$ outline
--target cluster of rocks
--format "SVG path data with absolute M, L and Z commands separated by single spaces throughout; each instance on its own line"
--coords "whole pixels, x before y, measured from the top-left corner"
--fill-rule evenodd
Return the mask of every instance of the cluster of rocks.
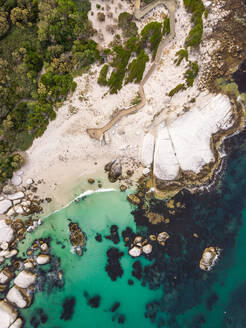
M 35 194 L 37 191 L 37 185 L 32 179 L 28 179 L 24 185 L 22 183 L 22 179 L 20 175 L 14 175 L 11 181 L 2 188 L 2 192 L 0 198 L 0 214 L 5 214 L 10 217 L 20 215 L 24 215 L 26 216 L 31 214 L 40 212 L 42 209 L 41 204 L 42 200 Z M 49 201 L 48 197 L 46 201 Z
M 77 223 L 70 222 L 72 223 L 69 224 L 70 236 L 70 242 L 73 247 L 77 255 L 81 256 L 83 254 L 83 250 L 86 244 L 86 234 L 82 231 Z
M 35 291 L 35 284 L 37 283 L 38 277 L 36 272 L 38 266 L 46 264 L 50 262 L 49 247 L 47 243 L 41 240 L 34 242 L 30 249 L 27 252 L 28 258 L 23 260 L 17 259 L 13 259 L 10 265 L 4 267 L 0 272 L 0 291 L 6 296 L 0 300 L 0 308 L 1 328 L 18 328 L 23 327 L 23 320 L 19 317 L 18 310 L 29 307 L 32 303 L 33 298 Z M 37 250 L 38 254 L 34 254 Z
M 169 236 L 167 232 L 162 232 L 157 235 L 157 236 L 153 234 L 149 236 L 149 241 L 141 236 L 136 236 L 133 242 L 130 247 L 129 251 L 129 255 L 133 257 L 138 257 L 143 254 L 149 255 L 152 251 L 152 243 L 150 242 L 159 242 L 157 243 L 165 247 L 165 243 Z
M 200 261 L 200 268 L 205 271 L 210 271 L 215 264 L 222 250 L 217 247 L 214 247 L 212 246 L 205 249 L 202 255 L 202 257 Z

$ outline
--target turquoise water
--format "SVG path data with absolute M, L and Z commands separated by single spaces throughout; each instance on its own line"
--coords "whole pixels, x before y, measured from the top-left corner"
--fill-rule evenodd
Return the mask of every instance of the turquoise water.
M 25 327 L 41 327 L 50 328 L 75 327 L 94 328 L 101 327 L 116 328 L 120 327 L 133 328 L 246 328 L 246 269 L 245 260 L 246 238 L 246 204 L 245 200 L 246 188 L 245 170 L 246 166 L 246 131 L 226 142 L 225 149 L 228 154 L 224 171 L 219 183 L 209 191 L 193 194 L 183 191 L 174 197 L 174 201 L 180 201 L 184 206 L 173 214 L 169 214 L 164 201 L 151 200 L 149 204 L 151 210 L 170 218 L 170 223 L 153 226 L 148 224 L 141 209 L 134 209 L 126 200 L 127 194 L 115 191 L 92 194 L 47 217 L 38 230 L 28 236 L 20 246 L 20 256 L 24 256 L 25 251 L 35 239 L 51 237 L 51 252 L 61 260 L 59 268 L 49 273 L 44 273 L 44 277 L 47 281 L 44 290 L 36 293 L 33 305 L 21 313 L 26 320 Z M 170 236 L 165 247 L 153 246 L 153 251 L 149 259 L 142 257 L 134 260 L 127 253 L 121 233 L 129 226 L 133 231 L 146 237 L 151 233 L 167 231 Z M 86 251 L 82 257 L 73 254 L 69 240 L 69 220 L 78 223 L 87 236 Z M 113 282 L 105 269 L 107 258 L 106 251 L 113 246 L 124 253 L 120 261 L 124 274 Z M 200 271 L 199 264 L 203 249 L 210 246 L 218 246 L 223 250 L 220 258 L 213 270 L 209 272 Z M 70 319 L 65 321 L 61 318 L 64 300 L 69 298 L 75 300 L 74 312 L 69 308 Z M 113 224 L 118 226 L 120 238 L 119 245 L 103 237 L 108 235 Z M 64 286 L 55 287 L 54 271 L 63 270 Z M 97 308 L 90 307 L 87 300 L 97 296 L 100 301 Z M 143 269 L 137 279 L 132 273 L 135 262 Z M 47 320 L 44 324 L 40 320 L 40 308 L 47 316 Z M 98 232 L 103 238 L 101 243 L 94 239 Z M 116 302 L 120 305 L 114 312 L 109 311 Z M 198 234 L 200 238 L 193 238 L 194 233 Z M 133 285 L 129 285 L 129 279 L 133 281 Z M 45 271 L 50 271 L 50 264 Z
M 131 212 L 132 208 L 126 200 L 126 193 L 112 192 L 96 193 L 88 196 L 82 201 L 73 203 L 66 208 L 46 218 L 44 224 L 36 231 L 28 236 L 20 249 L 25 251 L 34 239 L 52 237 L 51 246 L 52 252 L 62 259 L 60 267 L 63 271 L 65 284 L 62 289 L 53 289 L 52 293 L 43 292 L 36 294 L 34 302 L 31 308 L 23 311 L 26 321 L 25 327 L 31 327 L 30 320 L 38 308 L 43 308 L 48 315 L 48 321 L 38 327 L 84 327 L 89 328 L 102 327 L 118 327 L 118 323 L 111 320 L 119 314 L 126 315 L 125 327 L 136 327 L 136 321 L 140 327 L 155 327 L 144 316 L 145 304 L 158 297 L 159 291 L 152 291 L 147 288 L 142 287 L 139 281 L 133 278 L 131 274 L 133 259 L 127 255 L 127 250 L 122 241 L 115 246 L 125 253 L 120 263 L 124 271 L 123 276 L 115 282 L 111 281 L 105 269 L 107 259 L 106 254 L 107 249 L 115 245 L 109 240 L 104 238 L 102 243 L 96 242 L 95 237 L 96 233 L 100 233 L 104 236 L 109 234 L 109 229 L 112 224 L 117 224 L 120 232 L 128 226 L 136 231 L 136 227 Z M 71 246 L 69 240 L 68 219 L 77 222 L 87 235 L 86 251 L 81 258 L 71 252 Z M 73 296 L 77 299 L 72 319 L 68 321 L 60 320 L 64 298 Z M 84 295 L 85 290 L 92 297 L 96 295 L 101 295 L 100 307 L 96 309 L 87 305 L 87 301 Z M 113 314 L 109 310 L 115 302 L 120 302 L 120 307 Z M 134 285 L 128 285 L 128 279 L 134 279 Z M 57 241 L 62 243 L 66 248 L 62 248 Z M 148 261 L 143 258 L 141 260 L 143 264 Z

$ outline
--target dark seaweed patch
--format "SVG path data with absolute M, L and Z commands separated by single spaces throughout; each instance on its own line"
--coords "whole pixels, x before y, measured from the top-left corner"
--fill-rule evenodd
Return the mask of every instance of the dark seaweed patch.
M 117 278 L 122 276 L 123 274 L 123 270 L 120 263 L 120 259 L 124 254 L 124 253 L 119 251 L 117 248 L 113 247 L 107 251 L 107 258 L 106 271 L 113 282 L 114 281 L 117 279 Z
M 75 297 L 66 297 L 64 301 L 62 306 L 63 308 L 62 315 L 61 313 L 60 319 L 65 320 L 63 321 L 71 320 L 72 316 L 73 318 L 75 303 L 76 305 L 76 301 Z
M 102 235 L 98 233 L 97 233 L 95 237 L 95 240 L 99 242 L 102 242 Z
M 110 309 L 110 312 L 115 312 L 120 306 L 120 302 L 115 302 Z
M 98 295 L 97 295 L 93 297 L 88 300 L 87 303 L 90 307 L 94 308 L 98 308 L 100 305 L 101 297 Z
M 118 230 L 118 229 L 117 225 L 112 225 L 110 228 L 110 235 L 106 236 L 105 238 L 110 240 L 113 241 L 114 244 L 118 244 L 120 241 Z

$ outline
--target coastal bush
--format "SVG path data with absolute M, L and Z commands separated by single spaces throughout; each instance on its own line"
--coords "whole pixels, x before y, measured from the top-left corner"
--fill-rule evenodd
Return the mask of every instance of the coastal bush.
M 193 24 L 193 26 L 188 35 L 185 41 L 185 45 L 187 49 L 187 47 L 191 47 L 198 46 L 200 43 L 202 38 L 203 32 L 203 22 L 202 17 L 205 10 L 202 0 L 182 0 L 184 1 L 184 5 L 187 11 L 191 13 L 192 13 L 191 21 Z
M 142 41 L 144 45 L 147 45 L 148 41 L 150 44 L 150 48 L 152 52 L 152 60 L 154 60 L 157 52 L 158 47 L 162 39 L 162 24 L 158 22 L 151 22 L 145 26 L 142 30 L 141 33 Z
M 136 36 L 138 33 L 138 29 L 136 24 L 133 20 L 133 15 L 130 14 L 126 12 L 122 12 L 118 17 L 118 27 L 122 29 L 124 37 L 131 38 L 129 37 Z
M 182 90 L 185 90 L 186 88 L 184 84 L 179 84 L 169 92 L 168 96 L 171 97 L 172 97 L 177 93 Z
M 163 26 L 163 35 L 168 35 L 170 32 L 170 21 L 169 17 L 166 16 L 164 19 Z
M 181 49 L 177 52 L 176 52 L 175 56 L 178 57 L 173 61 L 175 62 L 177 66 L 179 66 L 183 59 L 187 59 L 185 60 L 188 61 L 188 50 L 186 49 Z
M 145 54 L 144 50 L 142 49 L 136 59 L 133 59 L 131 63 L 129 64 L 128 69 L 128 75 L 126 79 L 126 83 L 132 82 L 139 83 L 142 79 L 146 64 L 149 60 L 149 56 Z
M 106 86 L 107 84 L 107 75 L 109 67 L 106 63 L 102 68 L 101 70 L 97 81 L 99 85 Z
M 125 76 L 126 70 L 131 54 L 131 50 L 125 49 L 121 46 L 115 46 L 113 49 L 115 53 L 115 57 L 111 65 L 115 68 L 114 69 L 108 81 L 108 85 L 110 88 L 110 92 L 111 94 L 116 93 L 121 89 L 123 81 Z
M 186 83 L 188 87 L 192 87 L 193 86 L 195 77 L 198 75 L 199 68 L 197 62 L 190 62 L 189 67 L 190 68 L 186 70 L 184 74 L 185 80 L 186 78 Z
M 54 109 L 58 103 L 64 100 L 69 92 L 74 91 L 76 84 L 73 80 L 73 76 L 97 60 L 101 59 L 96 43 L 88 38 L 93 34 L 93 29 L 87 17 L 87 13 L 90 8 L 89 0 L 8 0 L 1 1 L 0 18 L 0 142 L 0 182 L 10 177 L 21 161 L 15 161 L 13 155 L 19 150 L 25 150 L 31 145 L 34 138 L 41 135 L 45 130 L 50 120 L 54 119 L 56 115 Z M 45 66 L 45 73 L 40 73 Z

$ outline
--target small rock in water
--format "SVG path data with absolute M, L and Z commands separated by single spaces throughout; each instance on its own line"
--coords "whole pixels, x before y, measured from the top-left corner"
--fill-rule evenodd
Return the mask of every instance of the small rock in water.
M 221 252 L 221 250 L 217 247 L 209 247 L 205 249 L 202 255 L 202 257 L 200 261 L 200 265 L 199 265 L 202 270 L 206 271 L 210 271 L 213 266 L 215 265 L 216 261 L 218 258 Z
M 143 246 L 143 253 L 148 254 L 150 254 L 152 251 L 152 245 L 151 244 L 147 244 Z
M 88 181 L 88 183 L 93 184 L 94 184 L 95 180 L 93 178 L 89 178 Z
M 101 242 L 102 242 L 102 235 L 98 233 L 97 233 L 95 237 L 96 241 Z
M 122 184 L 120 187 L 120 191 L 124 192 L 125 190 L 126 192 L 127 186 Z
M 50 261 L 50 257 L 49 255 L 41 254 L 37 257 L 36 261 L 39 265 L 43 265 L 49 263 Z
M 128 194 L 127 200 L 134 205 L 139 205 L 141 201 L 136 195 L 132 194 L 130 194 L 129 196 Z
M 26 184 L 29 185 L 33 184 L 34 183 L 33 179 L 29 178 L 28 180 L 27 178 Z

